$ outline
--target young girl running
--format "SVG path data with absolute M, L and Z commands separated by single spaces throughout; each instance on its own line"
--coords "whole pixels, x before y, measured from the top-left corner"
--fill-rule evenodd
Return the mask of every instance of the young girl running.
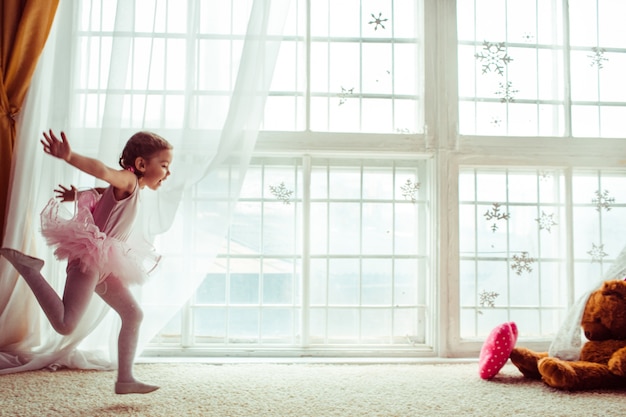
M 128 288 L 130 284 L 142 284 L 148 275 L 143 265 L 145 253 L 127 243 L 137 212 L 140 189 L 147 187 L 155 191 L 170 174 L 169 167 L 173 157 L 171 145 L 161 137 L 151 132 L 138 132 L 128 140 L 119 161 L 121 169 L 113 169 L 99 161 L 73 152 L 64 132 L 59 139 L 51 129 L 41 141 L 45 153 L 63 160 L 82 171 L 110 184 L 108 188 L 77 192 L 74 187 L 56 190 L 61 201 L 77 200 L 76 213 L 70 218 L 62 216 L 63 206 L 52 198 L 41 214 L 42 232 L 48 244 L 55 247 L 55 254 L 58 259 L 67 259 L 67 276 L 62 299 L 40 273 L 45 261 L 8 248 L 0 248 L 0 253 L 11 262 L 30 287 L 54 329 L 63 336 L 72 333 L 83 316 L 94 291 L 120 315 L 122 323 L 118 341 L 118 374 L 115 390 L 116 394 L 149 393 L 159 388 L 135 380 L 132 370 L 142 315 L 140 307 Z

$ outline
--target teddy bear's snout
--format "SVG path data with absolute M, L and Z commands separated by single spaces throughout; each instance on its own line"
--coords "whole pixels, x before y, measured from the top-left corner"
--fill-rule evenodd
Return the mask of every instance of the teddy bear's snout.
M 593 326 L 593 329 L 585 329 L 584 333 L 586 338 L 589 340 L 598 341 L 607 340 L 612 338 L 612 335 L 609 329 L 608 329 L 603 326 Z

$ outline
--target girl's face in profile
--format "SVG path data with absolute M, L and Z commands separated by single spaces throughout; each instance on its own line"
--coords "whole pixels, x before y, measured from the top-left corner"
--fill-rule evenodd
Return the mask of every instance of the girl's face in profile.
M 170 175 L 169 167 L 173 158 L 173 151 L 170 149 L 165 149 L 158 152 L 148 159 L 143 160 L 143 170 L 142 168 L 143 176 L 139 179 L 140 187 L 142 188 L 146 186 L 154 191 L 159 188 L 164 180 Z

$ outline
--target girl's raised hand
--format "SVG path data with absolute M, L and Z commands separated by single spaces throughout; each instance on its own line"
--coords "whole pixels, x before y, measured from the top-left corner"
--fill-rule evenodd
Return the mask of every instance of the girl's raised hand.
M 70 157 L 72 152 L 68 141 L 64 132 L 61 132 L 61 139 L 58 138 L 50 128 L 49 133 L 43 132 L 44 140 L 40 140 L 43 146 L 44 152 L 55 157 L 68 161 Z
M 77 188 L 71 184 L 71 188 L 67 188 L 60 184 L 59 183 L 59 188 L 58 188 L 53 191 L 57 194 L 56 197 L 62 202 L 70 202 L 75 200 L 76 198 Z

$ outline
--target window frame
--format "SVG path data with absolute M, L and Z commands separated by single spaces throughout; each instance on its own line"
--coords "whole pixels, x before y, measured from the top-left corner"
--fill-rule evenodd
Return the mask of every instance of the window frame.
M 626 140 L 610 138 L 536 137 L 509 137 L 459 135 L 456 18 L 456 1 L 424 0 L 424 16 L 429 16 L 424 25 L 424 62 L 428 63 L 424 68 L 424 116 L 425 126 L 423 134 L 385 134 L 314 132 L 309 130 L 298 132 L 261 131 L 254 152 L 254 157 L 279 156 L 343 156 L 347 155 L 367 157 L 381 156 L 388 157 L 412 155 L 411 157 L 432 159 L 433 167 L 431 236 L 432 242 L 432 269 L 434 278 L 432 292 L 433 324 L 433 349 L 420 352 L 416 356 L 461 357 L 477 356 L 482 344 L 480 339 L 464 340 L 460 337 L 459 272 L 459 191 L 458 186 L 459 170 L 466 166 L 484 168 L 505 166 L 516 167 L 550 167 L 564 169 L 574 167 L 595 168 L 626 166 Z M 549 340 L 523 340 L 524 345 L 532 349 L 547 350 Z M 313 351 L 314 356 L 324 356 L 324 351 Z M 290 356 L 285 352 L 274 352 L 273 355 Z M 357 352 L 345 352 L 346 356 L 355 356 Z

